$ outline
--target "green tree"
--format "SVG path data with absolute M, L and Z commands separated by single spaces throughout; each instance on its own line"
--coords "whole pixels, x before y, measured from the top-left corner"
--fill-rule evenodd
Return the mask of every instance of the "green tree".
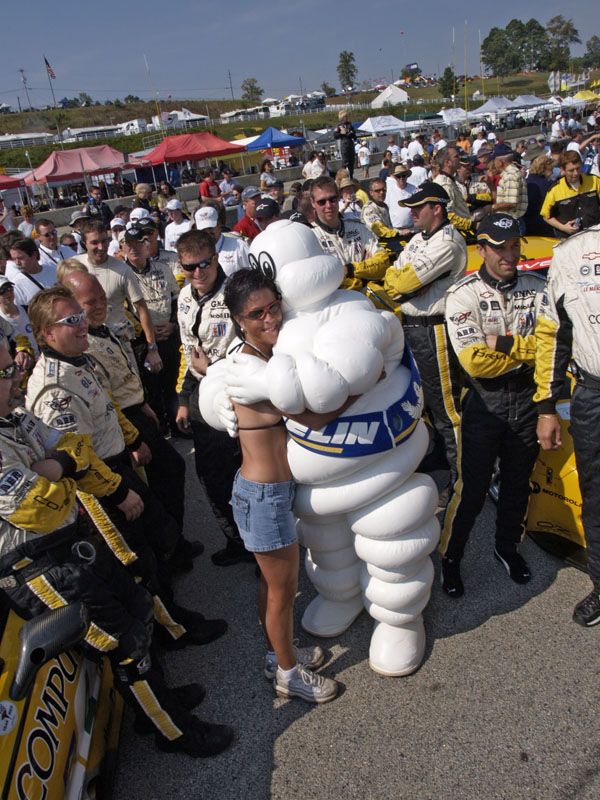
M 600 37 L 593 35 L 586 43 L 587 50 L 583 58 L 584 67 L 595 68 L 600 68 Z
M 320 85 L 321 90 L 325 93 L 327 97 L 331 97 L 335 95 L 335 88 L 329 84 L 325 81 Z
M 506 30 L 494 27 L 489 32 L 487 36 L 482 43 L 482 57 L 485 64 L 492 70 L 493 74 L 503 79 L 507 75 L 511 73 L 521 71 L 523 64 L 523 58 L 520 52 L 512 49 L 511 41 Z
M 141 102 L 140 98 L 137 96 L 131 94 L 127 94 L 129 95 L 125 96 L 124 101 L 127 105 L 127 103 Z
M 354 87 L 358 71 L 356 66 L 355 57 L 353 52 L 344 50 L 340 54 L 337 69 L 338 78 L 343 91 L 347 91 L 349 87 Z
M 82 106 L 89 106 L 93 104 L 93 102 L 92 97 L 88 94 L 84 92 L 80 92 L 78 96 L 79 101 Z
M 247 102 L 252 103 L 259 103 L 265 91 L 258 85 L 257 79 L 253 78 L 245 78 L 241 85 L 242 93 L 242 99 Z
M 455 87 L 458 88 L 456 77 L 451 67 L 447 66 L 444 71 L 443 75 L 438 84 L 438 90 L 442 97 L 451 97 L 455 91 Z
M 526 39 L 524 56 L 525 62 L 529 69 L 546 69 L 548 57 L 548 37 L 545 29 L 538 20 L 532 18 L 525 24 L 526 34 Z
M 569 64 L 570 54 L 570 45 L 576 43 L 581 43 L 581 39 L 577 30 L 574 26 L 572 20 L 567 20 L 561 15 L 557 15 L 549 20 L 546 26 L 546 31 L 548 36 L 549 52 L 549 60 L 548 67 L 553 70 L 558 69 L 567 69 Z

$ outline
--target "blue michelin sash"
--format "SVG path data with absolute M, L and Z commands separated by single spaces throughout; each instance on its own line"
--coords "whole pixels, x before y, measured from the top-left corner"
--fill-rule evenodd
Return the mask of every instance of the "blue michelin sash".
M 421 405 L 420 376 L 409 348 L 406 344 L 401 364 L 410 370 L 411 376 L 409 384 L 404 395 L 395 401 L 386 410 L 338 417 L 323 428 L 317 431 L 285 418 L 288 433 L 292 439 L 304 448 L 337 458 L 345 458 L 370 455 L 391 450 L 409 438 L 415 430 L 421 414 L 415 419 L 415 408 Z

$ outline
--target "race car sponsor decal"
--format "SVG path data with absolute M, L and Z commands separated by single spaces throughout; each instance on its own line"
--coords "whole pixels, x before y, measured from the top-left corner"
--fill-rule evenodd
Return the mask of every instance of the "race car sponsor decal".
M 8 735 L 14 728 L 18 719 L 18 712 L 15 704 L 10 701 L 4 700 L 6 701 L 0 701 L 0 735 Z
M 0 478 L 0 495 L 6 495 L 15 489 L 23 479 L 24 473 L 20 470 L 16 469 L 12 469 Z

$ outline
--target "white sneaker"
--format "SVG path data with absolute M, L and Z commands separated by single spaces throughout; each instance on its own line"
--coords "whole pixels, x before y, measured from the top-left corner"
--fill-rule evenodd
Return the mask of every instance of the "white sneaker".
M 293 675 L 286 681 L 278 668 L 273 683 L 276 694 L 281 697 L 289 698 L 297 697 L 311 703 L 323 703 L 333 700 L 338 692 L 338 685 L 336 681 L 310 671 L 300 663 Z
M 294 643 L 293 650 L 297 663 L 304 665 L 308 669 L 313 670 L 322 665 L 325 659 L 325 652 L 321 647 L 317 646 L 298 647 Z M 265 663 L 264 674 L 267 679 L 273 680 L 277 672 L 278 662 L 276 655 L 267 654 L 265 657 Z

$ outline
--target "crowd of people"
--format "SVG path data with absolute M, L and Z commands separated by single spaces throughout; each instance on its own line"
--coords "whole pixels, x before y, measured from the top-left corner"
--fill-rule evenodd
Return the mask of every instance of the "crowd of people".
M 111 659 L 117 687 L 134 710 L 138 734 L 154 733 L 160 749 L 208 757 L 230 746 L 234 733 L 228 726 L 205 722 L 190 713 L 205 694 L 199 683 L 170 689 L 165 683 L 158 650 L 207 644 L 227 632 L 225 620 L 210 620 L 174 602 L 175 574 L 190 569 L 204 545 L 184 538 L 184 461 L 172 444 L 176 436 L 193 439 L 196 474 L 224 536 L 223 547 L 210 556 L 216 568 L 247 562 L 259 565 L 259 616 L 267 638 L 264 671 L 278 695 L 320 703 L 336 697 L 337 683 L 315 672 L 326 656 L 320 647 L 298 647 L 293 644 L 292 615 L 299 561 L 293 516 L 294 482 L 285 456 L 286 426 L 277 408 L 236 406 L 240 438 L 215 430 L 201 417 L 198 389 L 210 365 L 225 358 L 236 336 L 241 350 L 268 362 L 284 319 L 273 267 L 250 256 L 249 243 L 280 218 L 309 227 L 320 247 L 343 265 L 343 289 L 365 293 L 379 306 L 397 312 L 420 375 L 433 444 L 422 469 L 448 468 L 450 478 L 439 499 L 446 511 L 441 542 L 443 591 L 455 600 L 465 594 L 459 566 L 498 458 L 501 478 L 493 553 L 515 583 L 526 583 L 532 573 L 519 551 L 529 495 L 529 477 L 539 450 L 561 445 L 556 406 L 571 356 L 576 365 L 571 421 L 583 500 L 583 518 L 593 590 L 575 609 L 574 620 L 588 627 L 600 622 L 600 544 L 596 458 L 600 448 L 598 334 L 600 315 L 600 183 L 596 131 L 585 136 L 573 125 L 569 137 L 547 142 L 545 134 L 513 148 L 499 136 L 461 134 L 453 145 L 437 134 L 390 142 L 380 170 L 364 191 L 352 175 L 356 162 L 368 176 L 371 163 L 344 111 L 333 134 L 340 142 L 342 167 L 334 176 L 313 153 L 287 195 L 268 158 L 261 165 L 259 185 L 239 186 L 228 169 L 206 171 L 199 185 L 199 205 L 192 213 L 170 182 L 136 185 L 133 201 L 111 208 L 97 188 L 71 217 L 69 230 L 60 236 L 52 219 L 23 208 L 23 223 L 0 235 L 0 592 L 24 618 L 82 599 L 92 620 L 84 642 Z M 548 280 L 517 270 L 524 234 L 560 236 Z M 467 276 L 467 244 L 473 242 L 481 259 L 481 268 Z M 316 429 L 332 418 L 314 415 L 297 420 Z M 225 211 L 231 204 L 240 212 L 231 232 Z M 256 511 L 256 486 L 269 501 Z

